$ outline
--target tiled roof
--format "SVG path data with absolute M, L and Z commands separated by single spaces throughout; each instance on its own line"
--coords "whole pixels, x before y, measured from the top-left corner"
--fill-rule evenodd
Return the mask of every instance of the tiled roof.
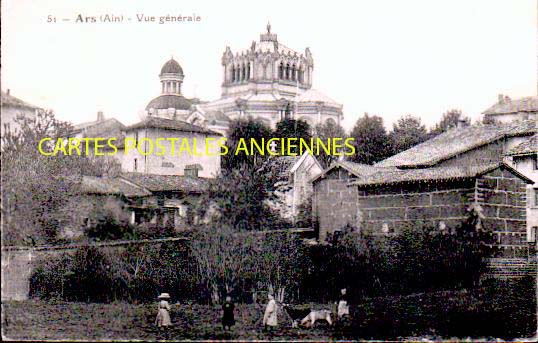
M 380 168 L 370 165 L 352 162 L 350 161 L 337 161 L 330 166 L 326 169 L 320 174 L 314 177 L 311 181 L 311 183 L 323 177 L 330 171 L 338 167 L 342 168 L 346 170 L 355 176 L 359 178 L 374 173 L 379 169 L 389 169 L 387 168 Z M 394 168 L 390 168 L 391 171 Z
M 144 120 L 128 127 L 126 130 L 131 130 L 141 128 L 157 128 L 169 130 L 188 132 L 200 133 L 217 136 L 221 136 L 221 134 L 205 128 L 182 121 L 149 116 Z
M 350 184 L 364 187 L 368 186 L 407 183 L 412 183 L 428 181 L 445 181 L 459 179 L 473 178 L 496 169 L 500 167 L 508 169 L 526 181 L 531 183 L 533 182 L 519 173 L 512 168 L 502 163 L 462 166 L 453 166 L 412 169 L 380 168 L 374 173 L 352 182 Z
M 535 135 L 526 139 L 518 145 L 506 153 L 506 155 L 523 155 L 534 154 L 538 153 L 538 134 L 535 134 Z
M 114 118 L 111 118 L 100 121 L 94 121 L 77 124 L 73 126 L 73 133 L 77 133 L 85 130 L 86 137 L 100 137 L 99 134 L 110 131 L 115 130 L 125 130 L 126 126 Z
M 379 167 L 411 167 L 432 166 L 442 161 L 457 155 L 506 137 L 529 135 L 537 131 L 534 120 L 527 120 L 506 124 L 476 125 L 465 127 L 451 129 L 433 138 L 400 153 L 386 159 L 376 164 Z
M 202 193 L 208 185 L 208 180 L 204 178 L 173 175 L 162 175 L 138 173 L 122 173 L 121 177 L 139 186 L 154 192 L 161 192 L 165 191 L 191 193 Z
M 1 91 L 1 100 L 2 106 L 9 106 L 23 108 L 35 109 L 39 109 L 40 108 L 36 106 L 28 103 L 9 94 L 7 92 Z
M 106 195 L 123 195 L 127 197 L 142 197 L 151 195 L 151 192 L 145 189 L 120 178 L 107 177 L 83 176 L 81 185 L 83 193 L 89 194 Z
M 531 96 L 513 100 L 509 99 L 506 99 L 501 102 L 499 102 L 487 109 L 483 114 L 493 115 L 500 114 L 506 114 L 522 112 L 538 112 L 538 96 Z

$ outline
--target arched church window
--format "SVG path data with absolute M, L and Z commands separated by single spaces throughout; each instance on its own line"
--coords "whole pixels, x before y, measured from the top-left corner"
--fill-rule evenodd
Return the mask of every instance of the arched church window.
M 290 65 L 289 62 L 286 66 L 285 75 L 285 79 L 289 80 L 290 78 Z
M 251 62 L 247 63 L 246 74 L 246 80 L 249 80 L 250 78 L 250 63 Z
M 231 82 L 235 82 L 235 66 L 232 66 L 231 73 Z
M 281 62 L 279 66 L 278 74 L 279 78 L 279 79 L 283 79 L 283 70 L 284 68 L 282 62 Z
M 239 82 L 240 80 L 240 74 L 241 70 L 240 69 L 240 65 L 237 65 L 236 70 L 236 82 Z
M 296 67 L 295 63 L 292 67 L 291 79 L 294 81 L 296 80 Z
M 242 75 L 241 79 L 242 81 L 246 79 L 246 68 L 244 64 L 242 66 Z

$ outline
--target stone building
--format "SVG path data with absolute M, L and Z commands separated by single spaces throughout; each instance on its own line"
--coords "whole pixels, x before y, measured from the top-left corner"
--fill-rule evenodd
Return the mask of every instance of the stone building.
M 343 118 L 342 105 L 316 90 L 312 88 L 313 80 L 314 59 L 310 49 L 306 48 L 303 54 L 288 47 L 278 40 L 277 35 L 271 31 L 271 26 L 268 24 L 266 33 L 262 33 L 258 42 L 253 41 L 249 49 L 233 53 L 229 46 L 225 49 L 221 61 L 223 68 L 222 94 L 220 99 L 206 103 L 200 105 L 207 112 L 219 111 L 229 118 L 233 119 L 250 116 L 261 120 L 273 129 L 278 122 L 288 117 L 304 120 L 312 126 L 329 121 L 339 124 Z M 203 112 L 199 115 L 204 117 Z
M 498 96 L 498 102 L 483 112 L 485 121 L 494 121 L 502 123 L 508 123 L 514 121 L 531 119 L 538 120 L 538 96 L 531 96 L 513 100 L 509 97 L 500 93 Z
M 510 150 L 505 154 L 508 165 L 509 164 L 534 181 L 534 185 L 528 185 L 527 194 L 527 240 L 530 242 L 537 242 L 536 238 L 538 230 L 538 133 L 533 136 L 528 138 L 515 147 Z
M 95 208 L 112 201 L 123 215 L 127 217 L 130 223 L 136 226 L 145 223 L 182 230 L 188 229 L 195 219 L 193 207 L 201 194 L 205 192 L 209 179 L 193 176 L 143 174 L 139 173 L 122 173 L 117 176 L 105 176 L 101 177 L 87 176 L 83 177 L 81 186 L 82 190 L 80 198 L 74 199 L 79 205 L 68 228 L 64 229 L 64 237 L 67 230 L 72 231 L 78 236 L 84 227 L 90 224 L 88 215 Z
M 278 200 L 278 204 L 272 202 L 271 206 L 280 212 L 282 217 L 294 221 L 298 217 L 301 207 L 306 205 L 310 200 L 313 194 L 313 190 L 311 180 L 322 172 L 323 168 L 315 157 L 307 152 L 300 156 L 279 156 L 275 158 L 275 162 L 278 166 L 279 175 L 279 179 L 275 185 L 275 194 Z
M 3 137 L 5 130 L 5 126 L 11 127 L 9 128 L 15 131 L 18 127 L 18 125 L 15 120 L 19 117 L 23 117 L 31 120 L 35 119 L 38 112 L 40 108 L 34 105 L 28 103 L 11 95 L 9 89 L 5 92 L 1 90 L 1 134 Z
M 359 225 L 361 218 L 359 209 L 357 207 L 357 198 L 354 189 L 349 187 L 348 184 L 352 180 L 366 176 L 376 171 L 376 168 L 370 165 L 355 163 L 347 161 L 338 161 L 311 180 L 313 187 L 313 192 L 312 207 L 316 224 L 319 231 L 318 238 L 320 242 L 324 242 L 328 236 L 348 225 L 354 227 Z
M 494 233 L 497 240 L 491 243 L 499 257 L 527 256 L 529 247 L 527 240 L 527 185 L 534 183 L 531 178 L 503 161 L 503 155 L 533 136 L 537 130 L 534 121 L 527 120 L 508 124 L 471 126 L 454 128 L 436 137 L 380 162 L 373 166 L 362 166 L 354 173 L 350 167 L 336 166 L 326 171 L 314 181 L 315 202 L 313 209 L 319 223 L 319 234 L 320 240 L 346 225 L 359 227 L 383 234 L 396 231 L 403 222 L 426 221 L 442 230 L 448 230 L 460 224 L 467 217 L 470 206 L 479 206 L 484 216 L 483 223 L 484 228 Z
M 148 116 L 146 119 L 130 126 L 125 129 L 125 138 L 137 142 L 135 148 L 125 147 L 123 152 L 119 153 L 122 157 L 122 171 L 164 175 L 185 175 L 195 168 L 198 176 L 209 178 L 216 177 L 220 172 L 220 150 L 216 141 L 222 136 L 218 133 L 183 121 L 152 116 Z M 160 156 L 159 149 L 156 144 L 157 139 L 165 139 L 160 143 L 164 149 L 164 153 Z M 211 139 L 206 145 L 206 139 Z

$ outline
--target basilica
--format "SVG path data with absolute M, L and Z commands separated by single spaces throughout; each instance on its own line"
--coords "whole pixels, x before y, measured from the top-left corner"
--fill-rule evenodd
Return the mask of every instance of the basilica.
M 223 70 L 222 90 L 220 98 L 212 101 L 201 101 L 197 99 L 189 99 L 183 96 L 181 90 L 185 75 L 179 63 L 172 58 L 164 64 L 159 75 L 161 84 L 161 95 L 151 100 L 145 108 L 145 115 L 185 121 L 225 135 L 230 121 L 236 119 L 250 117 L 260 120 L 273 129 L 278 122 L 286 118 L 305 120 L 313 129 L 316 125 L 328 122 L 339 125 L 343 118 L 342 105 L 312 87 L 314 63 L 309 47 L 301 54 L 278 41 L 277 34 L 271 32 L 271 27 L 268 23 L 265 33 L 260 34 L 260 41 L 253 41 L 249 49 L 233 53 L 230 47 L 226 47 L 221 59 Z

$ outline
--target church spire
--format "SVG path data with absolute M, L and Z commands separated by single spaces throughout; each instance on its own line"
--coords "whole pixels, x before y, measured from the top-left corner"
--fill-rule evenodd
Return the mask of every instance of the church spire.
M 277 35 L 273 33 L 271 33 L 271 25 L 269 21 L 266 27 L 267 31 L 266 33 L 262 33 L 260 36 L 260 41 L 263 42 L 263 41 L 276 42 L 277 40 Z

